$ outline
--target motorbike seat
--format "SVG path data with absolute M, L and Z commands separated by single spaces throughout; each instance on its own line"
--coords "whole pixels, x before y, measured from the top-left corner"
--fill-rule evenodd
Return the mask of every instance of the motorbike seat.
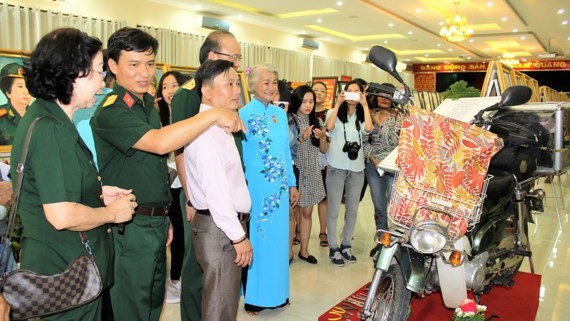
M 486 198 L 483 205 L 483 214 L 496 212 L 511 200 L 515 188 L 516 182 L 512 173 L 499 169 L 490 168 L 488 172 L 493 176 L 488 185 Z

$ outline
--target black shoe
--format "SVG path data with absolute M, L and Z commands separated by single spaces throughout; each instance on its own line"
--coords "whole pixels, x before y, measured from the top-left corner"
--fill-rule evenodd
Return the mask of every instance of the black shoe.
M 377 244 L 370 252 L 369 254 L 372 259 L 375 255 L 376 255 L 380 248 L 380 244 Z
M 307 257 L 303 257 L 300 252 L 298 255 L 298 256 L 300 259 L 305 261 L 311 264 L 317 264 L 318 262 L 318 261 L 314 256 L 310 255 Z

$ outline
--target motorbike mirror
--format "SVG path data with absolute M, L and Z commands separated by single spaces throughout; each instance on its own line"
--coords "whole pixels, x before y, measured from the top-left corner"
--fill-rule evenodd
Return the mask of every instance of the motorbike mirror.
M 511 106 L 521 105 L 529 101 L 532 95 L 532 89 L 526 86 L 512 86 L 505 89 L 501 96 L 501 100 L 499 104 L 500 107 L 504 107 Z
M 393 76 L 397 80 L 401 83 L 404 83 L 402 79 L 396 70 L 397 63 L 397 59 L 394 53 L 390 50 L 384 47 L 380 46 L 373 46 L 369 52 L 369 59 L 374 65 Z

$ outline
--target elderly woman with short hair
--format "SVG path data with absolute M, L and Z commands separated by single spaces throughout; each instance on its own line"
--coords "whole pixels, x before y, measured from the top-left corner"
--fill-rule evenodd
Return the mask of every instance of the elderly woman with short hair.
M 252 100 L 239 111 L 240 116 L 248 129 L 243 142 L 243 158 L 246 178 L 252 200 L 250 227 L 250 240 L 256 257 L 249 269 L 245 290 L 245 308 L 247 312 L 254 315 L 265 309 L 286 306 L 289 300 L 289 204 L 295 205 L 298 201 L 299 195 L 293 170 L 289 142 L 288 120 L 284 110 L 271 104 L 277 90 L 278 73 L 271 65 L 255 65 L 249 75 L 249 87 L 253 92 Z
M 18 210 L 23 225 L 21 267 L 47 276 L 63 272 L 74 258 L 86 253 L 79 231 L 85 232 L 104 285 L 108 288 L 112 281 L 113 255 L 113 241 L 108 223 L 122 223 L 131 219 L 137 204 L 131 191 L 109 186 L 102 187 L 90 151 L 80 137 L 72 121 L 73 114 L 78 109 L 92 106 L 95 101 L 95 94 L 101 90 L 104 79 L 102 42 L 76 29 L 64 28 L 49 32 L 40 40 L 24 68 L 24 74 L 30 93 L 37 98 L 29 108 L 18 126 L 13 143 L 11 163 L 16 165 L 21 161 L 22 151 L 25 147 L 25 137 L 32 122 L 38 117 L 42 117 L 34 128 L 29 144 L 21 191 L 21 202 Z M 47 317 L 41 320 L 101 320 L 101 297 L 89 303 L 65 312 Z M 17 166 L 13 166 L 11 174 L 15 179 Z

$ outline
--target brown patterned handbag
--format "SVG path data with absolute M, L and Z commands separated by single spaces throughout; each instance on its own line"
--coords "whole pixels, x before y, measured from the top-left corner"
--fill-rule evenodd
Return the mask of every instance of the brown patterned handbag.
M 2 275 L 0 282 L 3 296 L 10 306 L 10 315 L 12 320 L 22 320 L 55 314 L 81 306 L 90 302 L 97 298 L 102 291 L 103 286 L 99 272 L 92 255 L 87 236 L 84 232 L 78 232 L 88 254 L 79 256 L 71 261 L 67 269 L 61 273 L 49 276 L 42 275 L 23 269 L 18 269 L 11 271 L 0 271 Z M 46 116 L 36 118 L 30 125 L 26 137 L 22 154 L 22 158 L 17 169 L 18 174 L 17 181 L 14 191 L 14 203 L 10 211 L 10 216 L 8 224 L 6 239 L 8 246 L 15 220 L 16 210 L 18 206 L 23 176 L 23 171 L 32 131 L 37 122 Z

